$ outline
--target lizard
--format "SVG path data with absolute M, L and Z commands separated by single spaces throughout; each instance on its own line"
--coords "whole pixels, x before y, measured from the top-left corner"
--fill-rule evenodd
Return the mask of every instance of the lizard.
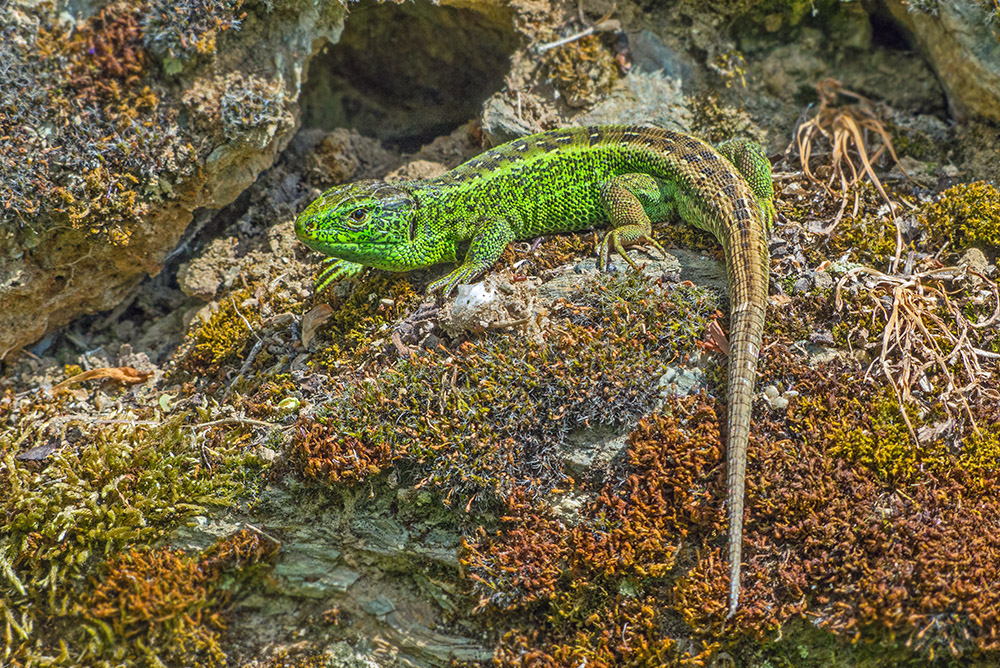
M 511 241 L 588 228 L 610 220 L 612 227 L 600 244 L 599 267 L 606 271 L 612 248 L 637 269 L 623 247 L 644 242 L 666 254 L 651 236 L 651 223 L 677 215 L 693 226 L 710 232 L 722 244 L 726 261 L 731 315 L 728 378 L 726 505 L 728 510 L 729 615 L 733 617 L 739 605 L 746 459 L 756 367 L 762 341 L 770 268 L 768 237 L 775 219 L 770 163 L 759 144 L 739 139 L 713 146 L 693 136 L 655 127 L 618 125 L 569 128 L 538 133 L 502 144 L 433 179 L 397 182 L 365 180 L 331 188 L 309 205 L 295 220 L 296 235 L 305 245 L 330 257 L 315 283 L 319 292 L 336 280 L 356 275 L 364 266 L 401 272 L 457 260 L 458 243 L 470 242 L 463 263 L 427 288 L 429 292 L 447 293 L 489 270 Z

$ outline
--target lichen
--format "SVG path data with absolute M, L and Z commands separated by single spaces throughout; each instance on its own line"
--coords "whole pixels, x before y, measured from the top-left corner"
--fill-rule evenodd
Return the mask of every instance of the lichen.
M 245 0 L 186 0 L 179 3 L 166 0 L 149 0 L 142 21 L 144 45 L 158 58 L 162 60 L 171 59 L 181 61 L 200 55 L 210 55 L 215 52 L 218 36 L 226 31 L 239 29 L 246 13 L 241 11 Z
M 594 103 L 600 96 L 608 91 L 619 77 L 618 68 L 614 57 L 599 35 L 592 34 L 552 49 L 545 53 L 543 60 L 549 75 L 570 107 L 579 107 Z

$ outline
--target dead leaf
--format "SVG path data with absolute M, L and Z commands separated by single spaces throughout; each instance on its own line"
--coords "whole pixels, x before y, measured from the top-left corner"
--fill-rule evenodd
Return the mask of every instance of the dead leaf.
M 729 354 L 729 342 L 722 328 L 717 319 L 713 319 L 707 326 L 703 347 L 707 350 Z
M 782 307 L 792 302 L 792 298 L 787 295 L 783 294 L 777 294 L 769 297 L 770 304 L 775 307 Z
M 52 388 L 53 393 L 68 391 L 69 386 L 81 382 L 94 379 L 109 379 L 126 384 L 136 384 L 144 382 L 152 376 L 154 372 L 141 372 L 132 367 L 123 366 L 121 367 L 107 367 L 94 369 L 80 373 L 59 383 Z
M 308 349 L 319 327 L 332 316 L 333 311 L 332 307 L 327 304 L 321 304 L 309 310 L 303 317 L 302 326 L 302 343 L 303 347 Z

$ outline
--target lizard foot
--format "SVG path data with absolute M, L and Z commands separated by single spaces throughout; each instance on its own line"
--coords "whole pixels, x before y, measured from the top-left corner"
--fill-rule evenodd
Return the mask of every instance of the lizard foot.
M 610 263 L 610 252 L 612 246 L 623 259 L 635 270 L 639 269 L 635 262 L 628 256 L 625 250 L 625 245 L 619 237 L 619 232 L 623 231 L 623 228 L 617 228 L 608 232 L 601 245 L 598 267 L 601 271 L 607 271 Z M 657 241 L 647 234 L 643 233 L 637 236 L 630 234 L 625 229 L 627 240 L 626 245 L 635 245 L 642 240 L 655 248 L 663 258 L 667 257 L 666 251 Z

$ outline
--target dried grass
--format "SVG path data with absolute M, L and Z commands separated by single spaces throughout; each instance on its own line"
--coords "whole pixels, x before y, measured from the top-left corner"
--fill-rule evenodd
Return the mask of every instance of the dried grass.
M 816 88 L 820 101 L 816 115 L 802 123 L 796 130 L 796 143 L 804 174 L 810 180 L 823 186 L 829 193 L 841 197 L 841 206 L 833 220 L 823 233 L 830 234 L 839 223 L 853 194 L 853 215 L 857 215 L 860 205 L 860 191 L 857 187 L 866 175 L 889 207 L 890 215 L 895 223 L 895 209 L 898 205 L 888 195 L 872 166 L 887 150 L 895 162 L 906 176 L 893 147 L 890 135 L 876 113 L 874 104 L 864 96 L 844 88 L 837 79 L 825 78 L 816 83 Z M 824 181 L 815 174 L 810 166 L 814 143 L 824 137 L 830 143 L 830 161 L 832 169 L 829 179 Z M 902 236 L 897 223 L 896 228 L 896 251 L 891 270 L 896 271 L 902 251 Z M 843 106 L 835 106 L 839 95 L 855 99 L 856 103 Z M 871 134 L 877 135 L 883 143 L 872 153 L 870 149 Z M 859 161 L 863 169 L 859 172 L 855 160 Z
M 969 401 L 980 396 L 1000 397 L 996 391 L 981 384 L 992 375 L 982 367 L 981 359 L 1000 359 L 1000 355 L 976 348 L 970 339 L 969 332 L 997 326 L 1000 321 L 1000 294 L 996 283 L 965 265 L 933 269 L 907 276 L 886 274 L 868 267 L 857 267 L 844 274 L 837 284 L 835 305 L 838 311 L 844 308 L 842 290 L 849 281 L 858 281 L 863 274 L 868 278 L 861 281 L 870 301 L 858 308 L 870 311 L 872 324 L 879 318 L 885 323 L 879 357 L 869 367 L 867 375 L 877 363 L 894 391 L 914 443 L 921 443 L 906 410 L 906 405 L 919 404 L 911 392 L 916 384 L 926 393 L 936 390 L 929 374 L 936 370 L 941 389 L 937 395 L 948 416 L 948 423 L 954 423 L 956 412 L 964 412 L 976 434 L 980 433 L 973 417 Z M 969 281 L 976 282 L 976 290 L 987 300 L 992 299 L 994 306 L 991 315 L 977 322 L 970 321 L 951 297 L 957 291 L 947 286 L 961 286 Z

